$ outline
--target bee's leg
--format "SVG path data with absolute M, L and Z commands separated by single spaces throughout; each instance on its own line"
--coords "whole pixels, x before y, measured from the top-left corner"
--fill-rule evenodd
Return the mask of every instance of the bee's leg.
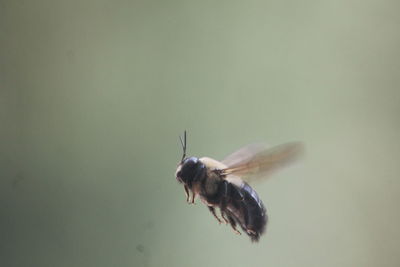
M 231 185 L 227 181 L 223 181 L 222 184 L 221 201 L 220 205 L 221 209 L 221 211 L 226 209 L 227 203 L 227 202 L 230 197 L 229 195 L 231 190 L 230 189 Z
M 230 222 L 226 219 L 225 214 L 226 214 L 225 211 L 227 207 L 227 203 L 229 198 L 230 188 L 230 186 L 228 182 L 227 181 L 223 181 L 222 188 L 222 194 L 220 203 L 220 207 L 221 216 L 227 225 Z
M 245 224 L 246 228 L 250 227 L 251 223 L 252 215 L 251 217 L 250 211 L 247 207 L 245 202 L 240 202 L 240 209 L 243 210 L 242 217 L 243 215 L 244 226 Z
M 241 232 L 236 229 L 236 221 L 229 215 L 228 214 L 228 219 L 232 228 L 236 234 L 241 235 Z
M 195 204 L 195 200 L 194 202 L 196 195 L 196 193 L 192 191 L 192 194 L 191 199 L 189 203 L 190 204 Z
M 225 223 L 226 224 L 228 224 L 229 223 L 228 219 L 225 217 L 225 213 L 222 209 L 220 212 L 221 216 Z
M 188 201 L 189 203 L 189 190 L 187 186 L 185 184 L 184 189 L 187 203 Z
M 226 181 L 224 181 L 222 185 L 222 190 L 221 195 L 222 193 L 220 204 L 220 210 L 221 216 L 226 224 L 229 224 L 229 220 L 224 216 L 228 214 L 226 214 L 227 204 L 229 200 L 230 196 L 231 189 L 231 185 Z M 229 215 L 228 216 L 229 218 Z
M 258 235 L 260 234 L 255 231 L 250 229 L 248 229 L 246 230 L 248 234 L 253 235 Z
M 215 211 L 215 208 L 211 206 L 208 206 L 209 211 L 211 212 L 214 217 L 218 220 L 219 224 L 223 223 L 222 222 L 222 221 L 217 215 Z
M 231 201 L 231 194 L 235 191 L 232 191 L 232 186 L 229 182 L 225 181 L 223 183 L 222 191 L 222 195 L 220 204 L 221 214 L 224 220 L 227 221 L 228 221 L 235 233 L 240 235 L 242 233 L 236 229 L 236 222 L 235 220 L 227 209 L 228 200 L 229 201 Z M 223 216 L 227 214 L 228 220 Z

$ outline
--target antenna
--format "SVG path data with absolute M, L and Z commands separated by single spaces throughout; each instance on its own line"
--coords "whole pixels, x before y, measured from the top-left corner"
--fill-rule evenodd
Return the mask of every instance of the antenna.
M 186 156 L 186 129 L 184 132 L 184 136 L 182 141 L 182 137 L 180 135 L 179 137 L 182 147 L 183 151 L 183 155 L 181 161 L 182 163 Z

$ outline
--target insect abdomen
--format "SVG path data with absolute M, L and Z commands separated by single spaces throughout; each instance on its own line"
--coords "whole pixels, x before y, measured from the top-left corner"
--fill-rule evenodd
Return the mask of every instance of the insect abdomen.
M 241 187 L 237 188 L 239 192 L 242 196 L 241 200 L 233 201 L 236 203 L 231 203 L 228 208 L 234 216 L 236 220 L 251 239 L 253 241 L 258 241 L 260 237 L 265 230 L 267 219 L 266 211 L 264 206 L 254 189 L 250 187 L 247 183 L 243 183 Z

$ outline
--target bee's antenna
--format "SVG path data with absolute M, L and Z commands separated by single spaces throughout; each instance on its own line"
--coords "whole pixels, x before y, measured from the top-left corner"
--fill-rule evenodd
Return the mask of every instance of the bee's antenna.
M 186 155 L 186 131 L 185 129 L 184 133 L 183 141 L 181 136 L 179 136 L 179 137 L 183 150 L 183 155 L 181 161 L 181 162 L 185 159 Z

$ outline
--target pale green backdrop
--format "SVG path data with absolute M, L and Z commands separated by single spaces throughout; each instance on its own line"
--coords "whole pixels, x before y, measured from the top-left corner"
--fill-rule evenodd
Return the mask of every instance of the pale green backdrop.
M 325 266 L 400 266 L 399 202 L 400 198 L 400 21 L 398 1 L 358 0 L 324 1 L 104 1 L 54 1 L 0 0 L 0 265 L 5 267 L 172 266 Z M 192 206 L 186 205 L 183 189 L 175 180 L 174 171 L 182 153 L 177 135 L 188 129 L 188 151 L 190 155 L 207 155 L 219 159 L 243 145 L 255 141 L 265 141 L 273 145 L 292 140 L 304 141 L 307 149 L 306 158 L 294 166 L 278 173 L 270 180 L 254 185 L 267 207 L 270 218 L 267 232 L 259 244 L 252 244 L 246 236 L 236 236 L 229 227 L 218 224 L 202 204 Z

